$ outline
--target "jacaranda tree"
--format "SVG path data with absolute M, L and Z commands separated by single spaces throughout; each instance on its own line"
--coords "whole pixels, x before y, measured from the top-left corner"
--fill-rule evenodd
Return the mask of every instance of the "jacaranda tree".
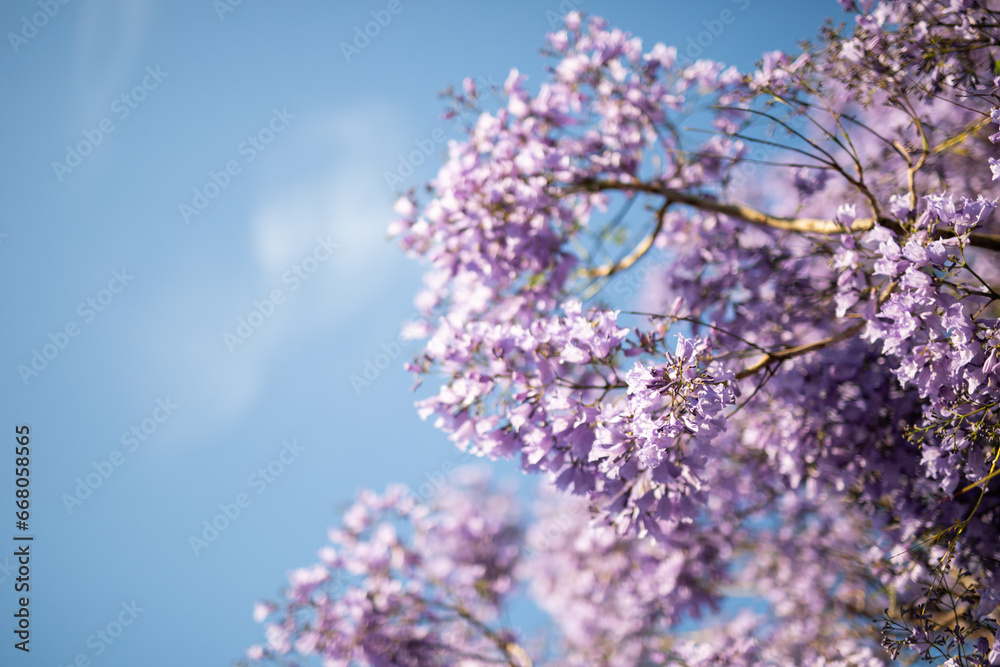
M 536 86 L 512 70 L 493 109 L 471 79 L 450 94 L 449 115 L 468 120 L 427 192 L 402 195 L 390 233 L 429 268 L 417 304 L 427 319 L 408 328 L 427 345 L 408 368 L 435 392 L 417 407 L 462 449 L 490 459 L 511 458 L 546 481 L 536 507 L 525 508 L 481 473 L 460 472 L 449 487 L 426 501 L 401 488 L 361 493 L 313 567 L 294 571 L 284 602 L 259 604 L 254 616 L 268 623 L 266 644 L 249 649 L 249 659 L 294 662 L 318 655 L 325 665 L 875 665 L 921 661 L 964 667 L 1000 664 L 1000 494 L 996 492 L 1000 446 L 1000 239 L 995 181 L 1000 177 L 1000 1 L 981 0 L 840 0 L 854 25 L 829 25 L 798 54 L 768 52 L 749 74 L 708 60 L 681 62 L 675 48 L 644 43 L 596 18 L 567 15 L 564 29 L 548 34 L 549 75 Z M 527 593 L 552 617 L 549 629 L 510 627 L 507 602 Z

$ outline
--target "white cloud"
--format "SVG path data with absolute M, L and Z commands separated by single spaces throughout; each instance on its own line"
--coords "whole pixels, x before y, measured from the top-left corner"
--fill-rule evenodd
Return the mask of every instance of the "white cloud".
M 132 0 L 123 3 L 110 0 L 92 0 L 77 6 L 78 17 L 73 55 L 74 77 L 79 108 L 86 111 L 85 117 L 106 115 L 110 101 L 132 87 L 136 82 L 131 80 L 146 66 L 158 64 L 137 61 L 149 27 L 152 4 L 149 0 Z
M 286 154 L 278 161 L 269 163 L 256 190 L 259 200 L 246 220 L 236 221 L 238 233 L 249 234 L 249 243 L 230 246 L 248 248 L 250 255 L 218 254 L 218 246 L 195 246 L 173 261 L 171 280 L 157 285 L 148 307 L 137 313 L 130 336 L 135 343 L 137 390 L 158 393 L 167 385 L 192 407 L 187 428 L 200 439 L 226 430 L 254 406 L 275 366 L 297 350 L 300 342 L 335 332 L 378 309 L 377 300 L 411 263 L 384 234 L 392 215 L 392 194 L 386 187 L 383 173 L 406 140 L 398 138 L 401 122 L 386 109 L 359 106 L 346 113 L 312 121 L 303 117 Z M 277 287 L 287 299 L 246 342 L 231 353 L 223 342 L 223 333 L 235 331 L 237 317 L 247 317 L 255 299 L 262 299 Z M 313 252 L 319 237 L 328 237 L 340 245 L 296 291 L 281 281 L 283 274 Z M 288 176 L 286 165 L 315 164 L 316 151 L 329 153 L 328 167 L 317 173 Z M 222 222 L 215 222 L 217 233 L 229 235 Z M 271 171 L 284 174 L 288 182 L 283 186 Z
M 393 112 L 377 106 L 363 105 L 333 116 L 308 123 L 298 137 L 313 149 L 326 150 L 334 159 L 328 171 L 283 192 L 276 192 L 259 204 L 252 217 L 253 245 L 261 270 L 272 278 L 279 276 L 314 247 L 318 236 L 330 236 L 340 244 L 340 253 L 334 258 L 332 270 L 324 270 L 321 280 L 351 287 L 335 296 L 341 309 L 364 301 L 366 295 L 383 283 L 392 264 L 401 265 L 404 260 L 397 248 L 386 239 L 386 229 L 392 218 L 392 193 L 386 188 L 383 174 L 393 155 L 405 141 L 399 138 L 402 122 Z

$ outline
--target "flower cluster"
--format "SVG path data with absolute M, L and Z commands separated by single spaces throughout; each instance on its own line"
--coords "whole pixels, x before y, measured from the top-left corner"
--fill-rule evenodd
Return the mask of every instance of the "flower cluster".
M 248 664 L 273 663 L 304 664 L 316 657 L 325 665 L 504 665 L 522 667 L 530 665 L 623 667 L 639 664 L 695 665 L 814 664 L 821 655 L 857 664 L 882 665 L 874 631 L 844 620 L 844 608 L 878 605 L 859 557 L 872 546 L 857 537 L 865 534 L 864 519 L 844 507 L 791 493 L 778 502 L 782 522 L 760 521 L 762 514 L 729 507 L 731 519 L 716 532 L 691 524 L 660 540 L 620 535 L 594 521 L 585 501 L 548 488 L 541 489 L 532 512 L 522 511 L 517 493 L 496 489 L 481 468 L 456 471 L 457 480 L 429 502 L 416 502 L 399 486 L 380 494 L 364 491 L 330 535 L 332 545 L 319 550 L 321 562 L 291 572 L 282 602 L 258 602 L 253 618 L 266 626 L 267 644 L 248 649 Z M 511 608 L 526 595 L 552 620 L 552 634 L 529 634 L 511 625 Z M 734 622 L 720 620 L 725 591 L 733 588 L 764 597 L 769 607 L 745 612 Z M 747 479 L 737 473 L 712 503 L 725 503 L 747 495 Z M 692 617 L 714 626 L 709 637 L 700 639 L 688 628 Z M 727 565 L 734 558 L 747 558 L 752 566 L 736 573 Z M 826 565 L 831 553 L 844 564 L 834 571 Z
M 873 275 L 887 278 L 896 286 L 881 306 L 870 300 L 864 338 L 881 343 L 883 352 L 897 360 L 894 372 L 902 385 L 915 387 L 924 403 L 924 423 L 937 438 L 925 444 L 924 456 L 930 476 L 941 479 L 944 492 L 951 494 L 962 474 L 980 480 L 989 471 L 982 449 L 991 443 L 987 433 L 979 433 L 981 426 L 990 424 L 1000 397 L 996 357 L 997 319 L 978 316 L 996 295 L 987 283 L 971 284 L 962 280 L 961 273 L 970 271 L 963 254 L 969 232 L 992 213 L 997 201 L 962 199 L 958 206 L 950 196 L 926 196 L 925 209 L 917 220 L 918 228 L 900 248 L 894 233 L 878 226 L 867 238 L 878 245 Z M 955 235 L 945 238 L 931 238 L 938 225 Z M 976 449 L 976 454 L 967 457 L 968 448 Z
M 587 506 L 549 539 L 550 547 L 522 563 L 510 554 L 511 540 L 525 530 L 501 500 L 405 513 L 414 541 L 371 522 L 337 535 L 339 561 L 364 582 L 333 599 L 322 567 L 295 575 L 290 603 L 324 611 L 303 621 L 296 606 L 272 632 L 271 653 L 299 647 L 372 664 L 380 650 L 400 664 L 490 660 L 515 666 L 547 654 L 495 624 L 502 598 L 521 585 L 556 617 L 562 664 L 887 664 L 901 650 L 967 667 L 995 662 L 996 607 L 1000 600 L 1000 499 L 990 487 L 1000 462 L 1000 225 L 995 214 L 1000 112 L 992 53 L 1000 39 L 1000 10 L 991 2 L 841 1 L 857 20 L 851 30 L 825 29 L 821 41 L 796 56 L 770 51 L 752 73 L 708 61 L 682 62 L 670 46 L 650 46 L 596 18 L 569 13 L 564 29 L 548 35 L 549 77 L 534 87 L 515 69 L 505 81 L 500 109 L 488 110 L 471 80 L 453 95 L 451 111 L 472 117 L 422 201 L 413 191 L 400 197 L 391 231 L 410 255 L 430 265 L 417 304 L 426 318 L 424 351 L 407 366 L 420 380 L 440 380 L 417 407 L 461 448 L 490 458 L 511 458 L 574 497 L 549 504 Z M 685 615 L 703 613 L 743 590 L 767 600 L 767 614 L 751 610 L 696 637 L 679 630 Z M 645 270 L 640 299 L 627 301 L 615 287 Z
M 455 141 L 423 207 L 412 194 L 401 199 L 395 231 L 408 251 L 432 264 L 420 306 L 436 323 L 424 352 L 409 368 L 421 377 L 441 373 L 446 381 L 420 408 L 461 446 L 491 457 L 518 456 L 525 471 L 547 473 L 554 484 L 586 498 L 621 537 L 650 534 L 665 545 L 696 525 L 721 526 L 729 513 L 794 494 L 853 502 L 881 543 L 863 557 L 904 603 L 924 599 L 914 577 L 965 567 L 983 600 L 992 598 L 1000 503 L 984 492 L 997 460 L 998 361 L 995 198 L 988 195 L 996 162 L 986 123 L 999 121 L 985 45 L 1000 37 L 1000 13 L 978 4 L 879 3 L 844 6 L 859 13 L 853 34 L 824 33 L 824 43 L 798 55 L 765 53 L 758 71 L 745 75 L 708 60 L 682 64 L 673 49 L 658 44 L 645 52 L 638 38 L 571 14 L 564 29 L 549 36 L 552 76 L 532 94 L 516 70 L 505 84 L 506 106 L 494 113 L 479 110 L 474 86 L 454 97 L 456 107 L 481 113 L 463 141 Z M 661 255 L 645 284 L 642 313 L 631 313 L 602 289 L 656 253 Z M 750 493 L 716 508 L 711 501 L 738 468 L 752 469 L 763 498 Z M 692 136 L 677 129 L 693 118 L 698 100 L 709 137 L 690 147 Z M 640 201 L 654 214 L 647 228 L 625 221 Z M 946 552 L 919 545 L 948 534 Z M 886 553 L 908 554 L 883 564 Z M 759 147 L 769 151 L 757 166 Z
M 521 533 L 515 504 L 509 495 L 492 491 L 482 471 L 457 470 L 458 484 L 448 487 L 430 504 L 416 502 L 403 486 L 392 487 L 383 495 L 364 490 L 344 515 L 344 526 L 330 531 L 331 545 L 320 550 L 321 563 L 291 572 L 283 606 L 268 602 L 259 604 L 254 614 L 259 623 L 267 620 L 267 645 L 250 647 L 247 654 L 251 661 L 277 659 L 293 653 L 304 658 L 317 655 L 328 665 L 427 665 L 452 664 L 453 655 L 465 655 L 485 663 L 508 658 L 519 650 L 512 632 L 494 628 L 502 603 L 511 587 Z

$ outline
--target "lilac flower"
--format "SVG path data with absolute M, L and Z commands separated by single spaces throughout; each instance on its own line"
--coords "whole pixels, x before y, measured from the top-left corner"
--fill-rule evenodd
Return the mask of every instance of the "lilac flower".
M 402 664 L 441 661 L 444 644 L 517 665 L 495 620 L 499 599 L 523 583 L 557 616 L 565 664 L 885 664 L 902 651 L 934 652 L 965 667 L 984 663 L 988 646 L 971 648 L 972 633 L 996 632 L 984 609 L 995 606 L 999 501 L 980 484 L 994 459 L 1000 397 L 1000 332 L 997 311 L 996 135 L 981 131 L 985 117 L 1000 123 L 992 58 L 1000 17 L 989 3 L 840 2 L 856 15 L 852 29 L 827 31 L 801 55 L 765 52 L 758 68 L 744 73 L 710 60 L 678 64 L 676 49 L 658 44 L 645 51 L 639 38 L 574 12 L 549 40 L 553 61 L 537 86 L 513 69 L 497 109 L 480 109 L 476 123 L 454 142 L 426 197 L 400 198 L 390 230 L 407 253 L 429 265 L 418 301 L 428 342 L 408 368 L 431 386 L 417 408 L 461 449 L 490 458 L 507 458 L 573 496 L 590 523 L 575 518 L 530 567 L 521 570 L 507 550 L 509 507 L 499 500 L 498 517 L 452 508 L 411 510 L 417 542 L 379 526 L 392 503 L 367 496 L 347 513 L 323 566 L 295 573 L 289 599 L 320 604 L 325 571 L 346 570 L 365 582 L 339 596 L 329 634 L 286 620 L 275 647 L 320 653 L 347 636 L 359 662 L 386 650 Z M 709 611 L 727 585 L 763 588 L 771 616 L 743 615 L 697 643 L 671 634 L 678 613 Z M 431 616 L 426 601 L 464 604 L 481 626 Z M 892 608 L 880 629 L 868 623 L 890 606 L 879 591 L 891 591 Z M 641 291 L 642 315 L 619 302 Z M 976 600 L 980 605 L 948 609 L 949 599 Z M 467 84 L 458 103 L 469 104 L 477 91 Z M 679 130 L 691 126 L 708 129 L 708 137 Z M 654 251 L 664 258 L 649 272 Z

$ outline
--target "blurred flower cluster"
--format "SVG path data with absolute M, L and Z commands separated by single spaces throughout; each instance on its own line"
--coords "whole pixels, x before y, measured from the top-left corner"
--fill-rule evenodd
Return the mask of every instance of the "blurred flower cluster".
M 996 218 L 1000 6 L 991 0 L 841 1 L 854 26 L 829 26 L 799 54 L 766 53 L 753 73 L 709 61 L 681 62 L 674 47 L 653 44 L 573 12 L 548 39 L 549 77 L 532 90 L 517 69 L 504 82 L 502 108 L 484 110 L 474 81 L 451 93 L 449 114 L 472 118 L 424 197 L 404 193 L 390 230 L 408 254 L 429 266 L 419 306 L 427 345 L 407 368 L 434 388 L 417 408 L 462 449 L 490 458 L 517 458 L 525 472 L 544 474 L 545 488 L 533 515 L 482 477 L 470 477 L 426 504 L 406 503 L 402 492 L 362 493 L 316 567 L 294 572 L 285 602 L 260 610 L 272 622 L 268 644 L 249 651 L 255 659 L 318 655 L 325 665 L 646 665 L 887 665 L 899 656 L 964 667 L 1000 664 L 996 610 L 1000 600 L 1000 498 L 990 486 L 1000 455 L 1000 225 Z M 527 593 L 553 618 L 552 635 L 528 635 L 505 624 L 505 603 Z M 609 285 L 654 259 L 637 303 L 616 303 Z M 564 518 L 543 550 L 526 548 L 553 517 Z M 736 599 L 756 601 L 729 614 Z

